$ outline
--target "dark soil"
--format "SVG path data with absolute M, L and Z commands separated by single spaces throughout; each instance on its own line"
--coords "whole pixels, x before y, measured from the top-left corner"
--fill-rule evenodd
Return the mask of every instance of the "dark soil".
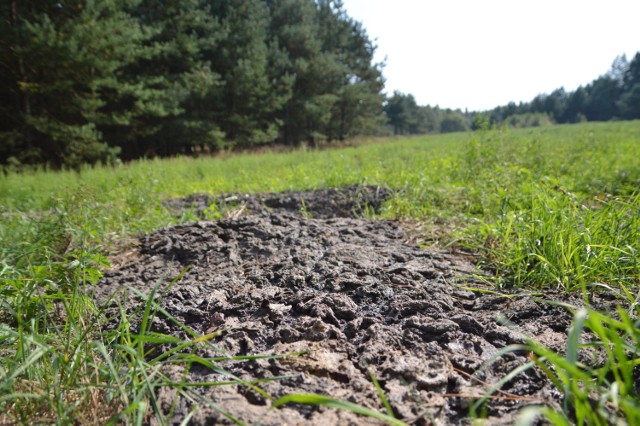
M 561 350 L 572 317 L 562 308 L 537 301 L 530 293 L 512 294 L 508 297 L 464 288 L 487 288 L 473 277 L 476 272 L 470 256 L 417 247 L 399 222 L 356 218 L 367 211 L 377 212 L 390 191 L 371 187 L 351 187 L 340 190 L 254 195 L 194 196 L 165 203 L 175 215 L 187 210 L 200 215 L 216 202 L 228 218 L 217 221 L 202 221 L 163 229 L 140 239 L 138 247 L 114 259 L 115 267 L 108 271 L 95 292 L 101 300 L 119 288 L 134 287 L 148 293 L 156 283 L 178 281 L 164 293 L 160 303 L 170 314 L 200 334 L 225 331 L 212 342 L 217 349 L 200 354 L 212 357 L 245 355 L 306 353 L 282 358 L 219 362 L 222 369 L 245 380 L 285 376 L 289 378 L 259 384 L 274 398 L 291 393 L 319 393 L 384 411 L 367 370 L 374 372 L 398 419 L 416 424 L 468 424 L 470 403 L 512 370 L 528 361 L 526 354 L 508 354 L 480 370 L 500 349 L 530 337 Z M 213 401 L 217 407 L 250 424 L 275 425 L 319 424 L 370 424 L 374 421 L 345 411 L 297 405 L 269 410 L 271 402 L 244 385 L 189 388 Z M 518 408 L 534 403 L 558 406 L 559 396 L 539 370 L 532 369 L 508 382 L 484 408 L 491 424 L 512 424 Z M 173 420 L 178 423 L 193 409 L 195 402 L 177 397 L 174 389 L 158 390 L 164 411 L 176 403 Z M 190 423 L 201 425 L 230 423 L 215 407 L 202 406 Z M 199 365 L 186 373 L 188 382 L 228 381 L 229 377 Z M 186 338 L 185 332 L 161 315 L 154 319 L 154 330 Z M 185 372 L 177 366 L 164 372 L 179 381 Z M 133 309 L 138 301 L 129 294 L 127 303 Z

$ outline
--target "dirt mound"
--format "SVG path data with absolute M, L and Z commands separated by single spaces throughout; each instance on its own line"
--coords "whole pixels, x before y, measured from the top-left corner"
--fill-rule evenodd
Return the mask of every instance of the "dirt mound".
M 216 197 L 209 194 L 196 194 L 183 198 L 167 200 L 163 203 L 173 214 L 179 216 L 185 211 L 189 211 L 201 218 L 205 218 L 205 213 L 213 204 L 223 213 L 238 215 L 246 210 L 255 213 L 263 213 L 267 212 L 280 213 L 286 212 L 299 213 L 308 218 L 360 217 L 368 211 L 379 214 L 382 204 L 391 196 L 391 191 L 385 188 L 360 185 L 356 185 L 337 189 L 333 188 L 310 191 L 290 191 L 278 193 L 254 194 L 223 194 Z
M 509 354 L 480 372 L 479 367 L 505 345 L 522 342 L 526 334 L 557 348 L 561 347 L 571 318 L 563 309 L 535 301 L 526 294 L 504 297 L 467 290 L 463 286 L 481 287 L 473 277 L 474 268 L 467 258 L 417 247 L 406 242 L 406 234 L 397 222 L 357 219 L 352 214 L 379 207 L 389 192 L 368 187 L 252 196 L 194 197 L 166 203 L 177 213 L 183 208 L 208 208 L 211 202 L 231 199 L 245 206 L 240 217 L 215 221 L 203 221 L 160 230 L 141 239 L 136 255 L 107 274 L 95 291 L 101 299 L 120 287 L 134 287 L 148 292 L 160 279 L 169 282 L 190 268 L 164 296 L 160 304 L 172 315 L 201 334 L 226 329 L 215 341 L 218 350 L 204 355 L 209 357 L 306 352 L 300 356 L 227 362 L 220 364 L 227 371 L 246 380 L 285 376 L 289 378 L 259 384 L 274 398 L 290 393 L 320 393 L 383 411 L 367 370 L 377 377 L 398 418 L 417 424 L 465 424 L 471 395 L 483 395 L 488 387 L 528 360 L 525 355 Z M 270 402 L 243 385 L 191 389 L 213 400 L 217 407 L 250 424 L 368 424 L 372 422 L 349 412 L 295 405 L 269 410 Z M 543 375 L 531 369 L 504 385 L 502 394 L 487 405 L 487 416 L 512 424 L 515 409 L 529 403 L 555 404 L 558 397 Z M 203 367 L 193 367 L 186 375 L 191 382 L 228 381 L 224 375 Z M 192 424 L 217 424 L 229 421 L 216 410 L 205 406 L 192 417 Z M 184 336 L 181 329 L 161 316 L 153 321 L 157 331 Z M 177 404 L 174 419 L 179 422 L 192 408 L 192 402 L 182 398 Z M 163 407 L 169 410 L 176 392 L 160 390 Z M 179 380 L 185 373 L 177 367 L 167 373 Z M 501 318 L 513 323 L 507 327 Z

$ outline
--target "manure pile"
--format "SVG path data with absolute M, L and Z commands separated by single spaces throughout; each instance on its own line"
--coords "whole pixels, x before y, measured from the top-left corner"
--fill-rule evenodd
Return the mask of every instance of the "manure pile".
M 166 206 L 177 215 L 187 210 L 202 215 L 214 201 L 226 212 L 225 220 L 197 222 L 163 229 L 141 238 L 137 247 L 113 259 L 115 265 L 96 288 L 96 297 L 103 300 L 119 288 L 134 287 L 146 293 L 158 282 L 168 283 L 179 277 L 160 299 L 160 305 L 177 319 L 202 335 L 223 329 L 222 335 L 211 341 L 216 350 L 203 350 L 200 355 L 213 357 L 306 352 L 300 356 L 222 362 L 217 364 L 227 372 L 246 380 L 285 376 L 289 378 L 258 384 L 275 399 L 288 393 L 319 393 L 384 412 L 369 375 L 369 369 L 379 381 L 398 419 L 415 424 L 467 424 L 472 396 L 479 396 L 518 366 L 528 361 L 526 354 L 507 354 L 486 368 L 479 368 L 504 346 L 523 342 L 526 335 L 555 348 L 562 348 L 571 317 L 563 308 L 542 303 L 525 293 L 510 298 L 463 289 L 483 287 L 473 276 L 476 272 L 468 256 L 420 248 L 398 222 L 360 218 L 365 210 L 378 211 L 390 191 L 372 187 L 350 187 L 341 189 L 254 195 L 196 196 L 166 202 Z M 214 402 L 216 406 L 249 424 L 278 425 L 376 424 L 374 420 L 334 409 L 295 405 L 269 410 L 271 402 L 244 385 L 188 388 Z M 539 370 L 529 370 L 507 382 L 485 408 L 492 423 L 512 424 L 518 408 L 531 403 L 559 404 L 558 395 Z M 178 365 L 162 371 L 177 381 L 204 382 L 229 381 L 227 376 L 195 364 L 187 373 Z M 159 389 L 161 408 L 167 412 L 174 406 L 173 421 L 177 424 L 192 410 L 194 402 L 177 395 L 174 389 Z M 196 425 L 232 423 L 213 407 L 203 406 L 190 421 Z M 153 321 L 153 330 L 186 338 L 184 331 L 160 314 Z M 141 303 L 130 292 L 125 302 L 133 309 Z

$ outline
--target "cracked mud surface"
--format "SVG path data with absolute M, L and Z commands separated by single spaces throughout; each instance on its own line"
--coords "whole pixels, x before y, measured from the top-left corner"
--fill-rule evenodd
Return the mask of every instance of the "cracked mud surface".
M 467 424 L 472 396 L 479 396 L 516 367 L 528 361 L 525 354 L 508 354 L 481 371 L 482 364 L 507 345 L 524 342 L 525 335 L 561 350 L 571 318 L 563 308 L 542 303 L 525 293 L 505 297 L 464 289 L 483 287 L 472 275 L 476 273 L 470 257 L 417 247 L 399 222 L 355 218 L 366 210 L 377 211 L 390 192 L 372 187 L 352 187 L 336 190 L 255 195 L 194 196 L 167 202 L 166 206 L 177 215 L 187 209 L 199 215 L 215 201 L 227 212 L 226 220 L 202 221 L 163 229 L 141 238 L 138 246 L 120 258 L 94 291 L 101 300 L 119 288 L 133 287 L 148 293 L 156 283 L 178 281 L 161 297 L 160 306 L 198 333 L 224 332 L 211 343 L 216 347 L 199 354 L 208 357 L 305 353 L 297 356 L 221 362 L 216 365 L 245 380 L 290 376 L 258 385 L 275 399 L 288 393 L 319 393 L 384 412 L 368 373 L 370 369 L 380 383 L 398 419 L 415 424 Z M 193 388 L 189 391 L 206 396 L 219 408 L 249 424 L 276 425 L 377 424 L 372 419 L 333 409 L 294 405 L 269 410 L 271 402 L 244 385 Z M 518 408 L 528 404 L 559 404 L 559 396 L 539 370 L 529 370 L 506 383 L 485 409 L 491 424 L 512 424 Z M 193 409 L 194 403 L 167 388 L 157 392 L 166 413 L 175 405 L 173 419 L 176 425 Z M 218 410 L 204 405 L 191 419 L 191 424 L 203 425 L 231 423 Z M 186 376 L 190 382 L 229 381 L 228 377 L 202 366 L 193 366 Z M 154 330 L 186 338 L 184 331 L 160 315 L 154 319 Z M 178 381 L 186 373 L 176 366 L 163 372 Z M 127 302 L 132 306 L 139 302 L 130 294 Z

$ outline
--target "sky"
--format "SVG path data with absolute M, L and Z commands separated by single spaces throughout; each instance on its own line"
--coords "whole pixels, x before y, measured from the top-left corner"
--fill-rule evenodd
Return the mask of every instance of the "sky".
M 386 79 L 385 91 L 390 95 L 396 90 L 414 95 L 418 104 L 473 111 L 487 110 L 511 102 L 530 101 L 536 96 L 563 87 L 568 91 L 589 83 L 609 70 L 614 59 L 623 53 L 630 60 L 640 49 L 640 0 L 535 0 L 342 0 L 348 15 L 363 23 L 369 36 L 378 46 L 375 62 L 387 62 L 382 72 Z

